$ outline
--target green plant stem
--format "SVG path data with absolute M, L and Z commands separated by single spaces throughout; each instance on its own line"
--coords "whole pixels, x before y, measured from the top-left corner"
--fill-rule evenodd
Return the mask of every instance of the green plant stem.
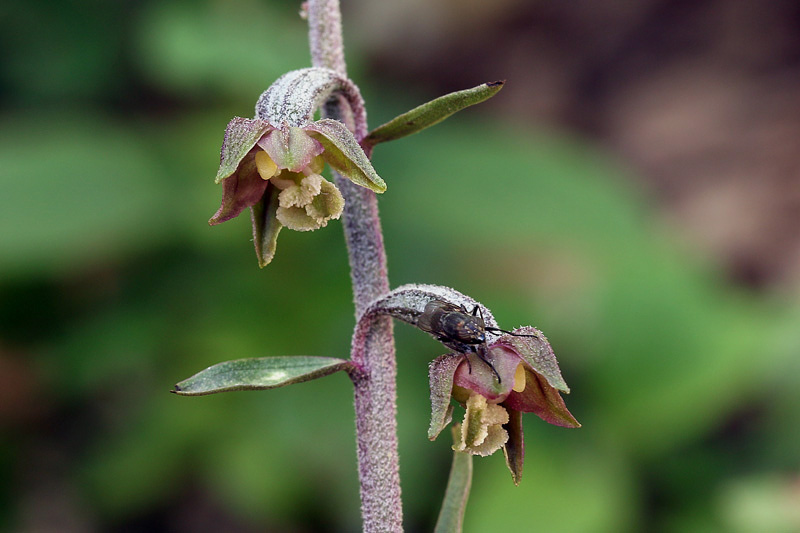
M 464 514 L 471 487 L 473 465 L 472 467 L 473 456 L 467 453 L 454 451 L 450 474 L 442 507 L 433 533 L 453 533 L 462 531 Z
M 381 316 L 372 321 L 363 342 L 353 346 L 352 360 L 362 371 L 353 374 L 355 393 L 356 431 L 363 529 L 368 532 L 402 532 L 402 510 L 397 447 L 396 414 L 396 368 L 391 317 Z M 375 193 L 352 183 L 334 173 L 336 183 L 345 198 L 343 223 L 348 250 L 357 320 L 370 303 L 389 291 L 385 252 Z M 313 66 L 329 68 L 346 76 L 340 17 L 339 0 L 308 0 L 310 46 Z M 355 115 L 342 98 L 325 104 L 325 113 L 348 124 L 360 142 L 366 134 L 366 117 L 363 111 Z

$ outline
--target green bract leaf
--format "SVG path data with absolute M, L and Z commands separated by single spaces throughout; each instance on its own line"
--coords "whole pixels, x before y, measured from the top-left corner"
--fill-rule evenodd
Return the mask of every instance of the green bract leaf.
M 462 532 L 463 520 L 471 486 L 472 472 L 472 455 L 462 452 L 454 452 L 452 464 L 445 495 L 434 532 L 439 533 L 447 533 Z
M 376 172 L 363 150 L 353 135 L 342 122 L 331 119 L 323 119 L 312 123 L 305 127 L 305 131 L 318 140 L 324 147 L 323 157 L 328 164 L 342 175 L 356 184 L 370 189 L 377 193 L 383 193 L 386 189 L 386 184 Z
M 504 81 L 489 82 L 470 89 L 454 92 L 443 96 L 421 105 L 395 118 L 370 132 L 362 142 L 363 146 L 368 149 L 380 143 L 398 139 L 413 134 L 444 120 L 453 114 L 465 108 L 482 102 L 495 95 L 504 85 Z
M 262 390 L 280 387 L 323 377 L 341 370 L 349 370 L 353 365 L 348 361 L 336 358 L 312 356 L 278 356 L 258 358 L 242 359 L 224 362 L 212 366 L 177 384 L 172 392 L 180 395 L 191 396 L 205 395 L 221 392 L 240 390 Z

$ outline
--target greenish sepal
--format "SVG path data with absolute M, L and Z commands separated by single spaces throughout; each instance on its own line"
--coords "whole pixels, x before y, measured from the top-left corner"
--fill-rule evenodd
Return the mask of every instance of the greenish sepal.
M 431 419 L 428 434 L 429 440 L 434 440 L 446 425 L 450 423 L 453 409 L 451 403 L 454 372 L 463 359 L 461 355 L 453 354 L 447 354 L 437 358 L 429 364 L 429 378 L 431 405 Z
M 463 527 L 463 520 L 471 487 L 473 464 L 473 455 L 463 452 L 454 452 L 449 478 L 443 502 L 435 528 L 433 533 L 446 533 L 461 532 Z M 459 439 L 454 435 L 454 441 Z
M 563 378 L 551 345 L 541 331 L 531 326 L 526 326 L 513 330 L 514 335 L 502 335 L 497 343 L 511 346 L 519 355 L 535 372 L 544 377 L 549 385 L 562 392 L 569 394 L 570 390 Z M 522 335 L 536 335 L 535 337 L 521 336 Z
M 349 371 L 354 365 L 349 361 L 336 358 L 313 356 L 277 356 L 234 360 L 220 363 L 212 366 L 177 384 L 172 392 L 184 396 L 197 396 L 237 390 L 266 390 L 320 378 L 339 371 Z
M 332 119 L 323 119 L 312 123 L 305 127 L 305 131 L 321 143 L 325 149 L 322 156 L 329 165 L 343 176 L 356 184 L 370 189 L 377 193 L 383 193 L 386 189 L 386 184 L 376 172 L 368 158 L 354 136 L 343 123 Z
M 488 82 L 473 88 L 455 92 L 445 95 L 419 106 L 397 117 L 373 130 L 362 140 L 362 146 L 368 150 L 380 143 L 398 139 L 418 132 L 442 121 L 457 112 L 465 108 L 482 102 L 490 98 L 500 91 L 504 85 L 505 81 Z
M 270 184 L 261 200 L 251 207 L 251 220 L 253 229 L 254 245 L 259 267 L 263 268 L 271 262 L 275 254 L 278 235 L 283 226 L 276 216 L 279 205 L 278 196 L 280 192 L 276 187 Z
M 220 166 L 214 182 L 219 183 L 223 180 L 233 175 L 237 170 L 239 164 L 260 139 L 271 127 L 265 120 L 234 117 L 229 123 L 226 129 L 220 157 Z

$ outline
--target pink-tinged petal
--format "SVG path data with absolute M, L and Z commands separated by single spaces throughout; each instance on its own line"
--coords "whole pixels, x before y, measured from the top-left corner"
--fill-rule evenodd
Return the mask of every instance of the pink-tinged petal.
M 508 409 L 509 415 L 509 421 L 504 427 L 509 434 L 509 438 L 504 447 L 503 450 L 507 465 L 511 473 L 514 484 L 519 485 L 522 473 L 524 460 L 524 444 L 522 418 L 522 413 L 512 409 Z
M 576 428 L 581 426 L 567 408 L 558 390 L 550 385 L 544 377 L 526 368 L 526 386 L 523 392 L 512 392 L 502 404 L 512 410 L 534 413 L 548 423 L 569 428 Z
M 536 372 L 545 378 L 551 386 L 565 393 L 569 393 L 569 388 L 563 378 L 551 346 L 542 332 L 535 328 L 528 326 L 513 330 L 514 335 L 536 335 L 536 337 L 503 335 L 491 346 L 504 346 L 514 351 Z
M 429 365 L 429 377 L 432 414 L 428 434 L 429 440 L 434 440 L 446 425 L 451 421 L 452 413 L 451 397 L 453 386 L 453 376 L 458 366 L 464 362 L 463 356 L 455 354 L 446 354 L 432 361 Z
M 251 207 L 251 220 L 253 228 L 254 244 L 259 266 L 262 268 L 269 264 L 275 255 L 277 238 L 279 233 L 283 226 L 277 219 L 276 214 L 279 204 L 278 195 L 280 191 L 270 184 L 260 201 Z
M 328 164 L 343 176 L 359 186 L 368 188 L 378 193 L 386 191 L 386 184 L 375 171 L 371 163 L 356 139 L 343 123 L 330 119 L 323 119 L 312 123 L 305 127 L 306 131 L 324 145 L 323 157 Z
M 254 154 L 250 153 L 246 155 L 233 175 L 223 180 L 223 196 L 221 206 L 214 216 L 209 220 L 209 224 L 216 225 L 236 217 L 245 209 L 254 205 L 260 201 L 267 187 L 268 182 L 262 179 L 256 169 Z
M 263 135 L 272 128 L 265 120 L 234 117 L 227 126 L 220 155 L 220 166 L 215 180 L 215 184 L 234 175 L 242 162 Z
M 473 353 L 468 355 L 470 365 L 462 365 L 456 372 L 454 381 L 457 386 L 474 391 L 493 403 L 500 403 L 508 396 L 512 389 L 516 371 L 522 361 L 514 351 L 504 347 L 492 348 L 487 354 L 486 358 L 492 365 L 500 376 L 500 381 L 488 364 Z
M 313 158 L 323 153 L 323 146 L 299 127 L 289 127 L 284 129 L 275 129 L 257 142 L 259 146 L 266 151 L 279 168 L 288 170 L 292 172 L 300 172 L 311 164 Z

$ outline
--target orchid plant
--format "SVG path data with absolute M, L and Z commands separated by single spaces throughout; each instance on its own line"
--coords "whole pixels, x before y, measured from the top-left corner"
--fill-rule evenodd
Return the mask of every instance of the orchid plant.
M 282 75 L 257 100 L 254 119 L 234 117 L 225 131 L 216 181 L 223 186 L 222 204 L 210 221 L 213 226 L 236 217 L 249 207 L 257 262 L 263 268 L 275 257 L 277 237 L 283 227 L 299 231 L 317 230 L 342 217 L 349 256 L 357 317 L 349 359 L 305 356 L 280 356 L 243 359 L 218 363 L 177 384 L 173 392 L 186 397 L 238 390 L 263 390 L 299 383 L 341 371 L 348 373 L 354 385 L 357 448 L 363 529 L 370 532 L 402 532 L 402 509 L 397 455 L 395 365 L 392 317 L 428 332 L 452 351 L 430 363 L 431 420 L 427 437 L 435 440 L 452 419 L 455 404 L 464 407 L 463 421 L 453 426 L 453 464 L 436 531 L 460 531 L 471 483 L 472 457 L 490 455 L 502 449 L 514 483 L 521 482 L 524 454 L 522 413 L 531 412 L 555 426 L 580 427 L 565 405 L 560 393 L 569 393 L 550 345 L 540 330 L 529 326 L 506 332 L 499 329 L 488 307 L 449 287 L 412 284 L 390 290 L 376 196 L 388 188 L 369 160 L 375 145 L 416 133 L 463 109 L 494 96 L 503 86 L 503 82 L 484 83 L 474 88 L 445 95 L 412 110 L 371 131 L 367 129 L 365 105 L 357 87 L 346 75 L 338 0 L 309 0 L 303 7 L 309 22 L 312 66 Z M 449 310 L 432 327 L 430 304 Z M 327 163 L 334 181 L 321 176 Z M 323 118 L 313 120 L 318 110 Z

